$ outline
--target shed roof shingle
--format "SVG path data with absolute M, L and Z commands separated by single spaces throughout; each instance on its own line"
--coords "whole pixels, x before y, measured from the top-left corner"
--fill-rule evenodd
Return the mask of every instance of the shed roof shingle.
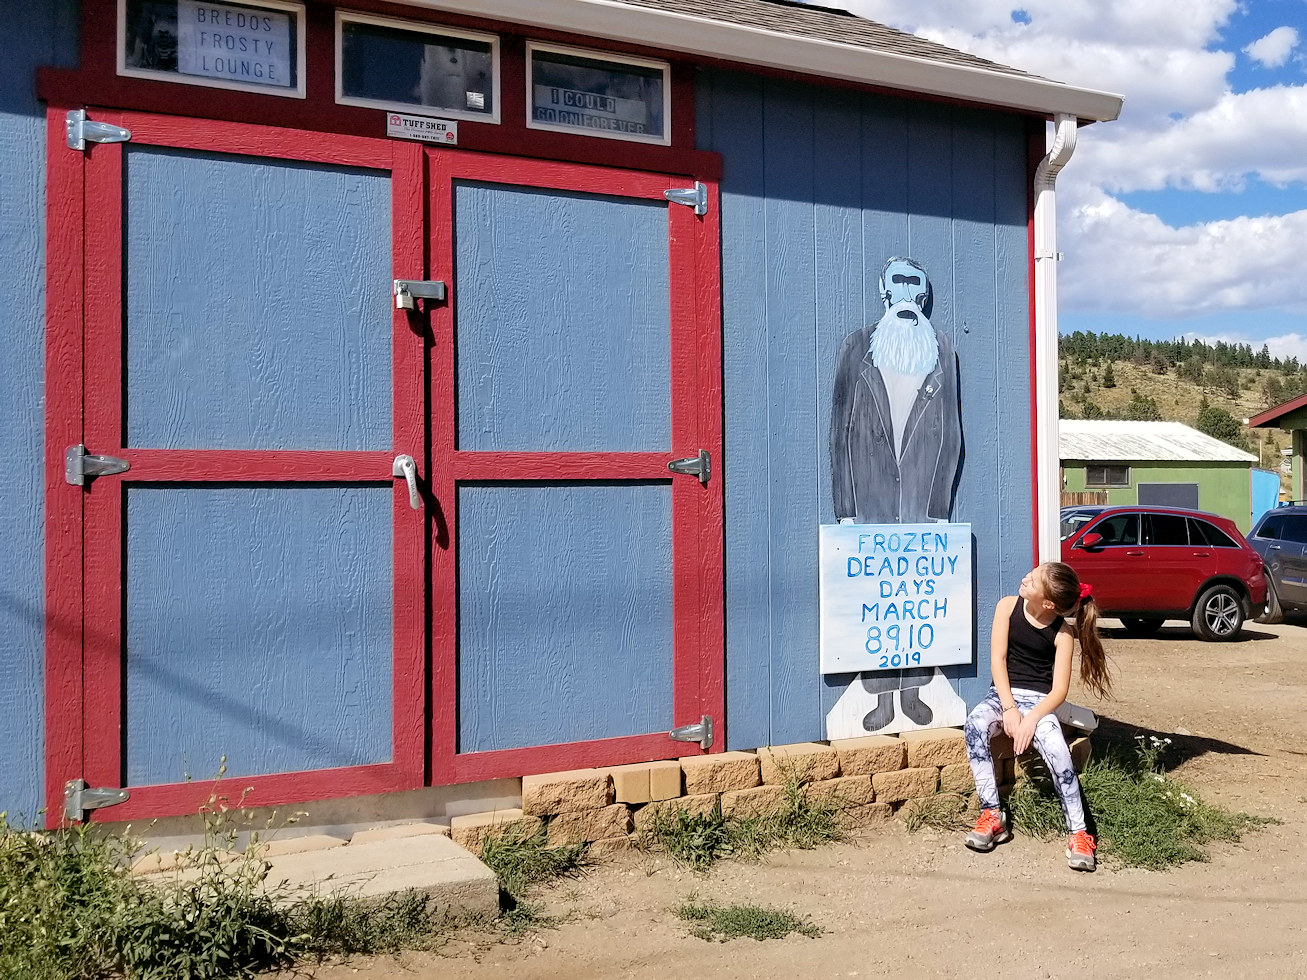
M 681 13 L 798 37 L 808 37 L 867 48 L 887 53 L 1033 78 L 1040 77 L 966 53 L 861 17 L 846 10 L 784 0 L 618 0 L 625 4 Z

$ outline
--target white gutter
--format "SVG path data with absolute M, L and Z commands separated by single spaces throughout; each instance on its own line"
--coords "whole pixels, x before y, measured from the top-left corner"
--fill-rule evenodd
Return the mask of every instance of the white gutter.
M 1055 136 L 1049 152 L 1038 165 L 1034 179 L 1034 293 L 1036 390 L 1034 429 L 1036 445 L 1036 503 L 1038 518 L 1037 538 L 1039 562 L 1060 560 L 1059 519 L 1061 487 L 1059 449 L 1057 276 L 1056 223 L 1056 178 L 1073 154 L 1076 145 L 1077 123 L 1076 116 L 1058 113 L 1055 117 Z
M 537 28 L 625 42 L 675 52 L 932 95 L 1042 114 L 1065 114 L 1094 122 L 1117 119 L 1123 102 L 1120 96 L 1031 76 L 939 61 L 660 9 L 638 6 L 611 0 L 397 0 L 404 5 L 507 22 Z

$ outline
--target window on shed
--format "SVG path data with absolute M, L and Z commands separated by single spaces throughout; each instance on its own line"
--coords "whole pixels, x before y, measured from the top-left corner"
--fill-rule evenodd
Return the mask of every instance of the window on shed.
M 1205 544 L 1212 547 L 1231 548 L 1239 547 L 1235 541 L 1224 532 L 1209 522 L 1189 517 L 1190 538 L 1192 543 L 1198 545 Z
M 1144 544 L 1156 546 L 1188 546 L 1189 537 L 1186 518 L 1180 515 L 1160 514 L 1145 514 L 1145 537 Z
M 557 46 L 528 43 L 527 127 L 665 145 L 670 145 L 670 64 L 666 62 L 628 57 L 609 57 L 602 53 Z
M 235 3 L 205 0 L 118 0 L 117 71 L 119 75 L 302 98 L 305 94 L 302 54 L 305 44 L 304 5 L 283 0 L 243 0 Z
M 1086 486 L 1095 487 L 1124 487 L 1130 485 L 1130 466 L 1119 465 L 1091 464 L 1086 466 Z
M 494 35 L 452 30 L 408 21 L 336 12 L 336 102 L 343 104 L 402 110 L 416 109 L 443 116 L 489 122 L 499 122 L 499 39 Z

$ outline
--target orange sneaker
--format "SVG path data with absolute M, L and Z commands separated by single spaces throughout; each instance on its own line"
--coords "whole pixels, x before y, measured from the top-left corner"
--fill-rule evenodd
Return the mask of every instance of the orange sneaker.
M 1000 811 L 993 809 L 983 809 L 980 814 L 974 828 L 967 836 L 964 844 L 970 849 L 981 852 L 991 852 L 996 845 L 1011 840 L 1012 834 L 1008 827 L 1006 818 Z
M 1095 838 L 1086 831 L 1082 830 L 1070 834 L 1066 854 L 1069 867 L 1074 870 L 1093 872 L 1096 867 L 1096 860 L 1095 855 L 1096 845 Z

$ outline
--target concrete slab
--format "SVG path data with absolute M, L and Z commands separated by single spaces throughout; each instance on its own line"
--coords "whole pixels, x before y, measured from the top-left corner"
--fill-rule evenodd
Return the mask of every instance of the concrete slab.
M 284 882 L 294 887 L 305 887 L 366 897 L 412 889 L 432 896 L 439 907 L 458 918 L 494 917 L 499 911 L 499 886 L 495 874 L 467 850 L 437 832 L 419 836 L 349 844 L 344 847 L 270 857 L 269 886 Z

